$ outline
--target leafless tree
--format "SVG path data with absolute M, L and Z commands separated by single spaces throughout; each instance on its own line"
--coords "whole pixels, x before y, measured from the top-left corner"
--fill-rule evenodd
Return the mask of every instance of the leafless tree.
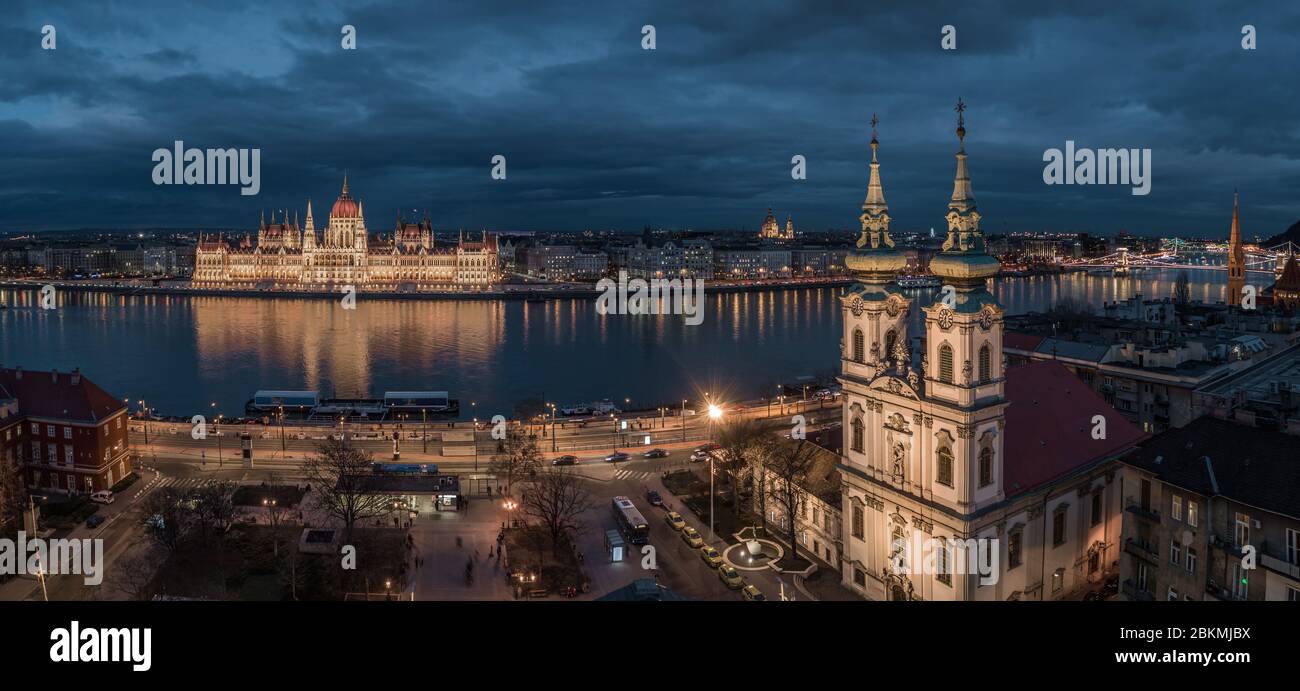
M 1175 304 L 1182 305 L 1187 305 L 1190 301 L 1190 297 L 1189 276 L 1187 270 L 1182 270 L 1177 276 L 1173 296 Z
M 371 492 L 372 457 L 369 452 L 347 446 L 343 441 L 331 439 L 319 444 L 315 453 L 302 464 L 303 472 L 312 485 L 316 503 L 326 514 L 341 521 L 345 527 L 345 538 L 351 540 L 354 527 L 359 522 L 382 515 L 391 505 L 391 497 Z
M 279 501 L 278 493 L 277 476 L 273 473 L 268 480 L 267 485 L 271 496 L 263 498 L 262 502 L 267 515 L 271 530 L 273 549 L 273 557 L 278 558 L 281 528 L 286 514 L 289 508 L 285 503 Z
M 199 533 L 201 541 L 206 545 L 213 534 L 219 538 L 226 532 L 233 521 L 235 510 L 233 499 L 235 487 L 233 482 L 225 481 L 214 481 L 197 488 L 191 492 L 186 503 L 193 515 L 193 522 Z
M 581 530 L 581 515 L 595 505 L 582 477 L 559 468 L 549 467 L 535 474 L 521 501 L 521 512 L 535 520 L 550 534 L 553 553 L 557 554 L 561 538 L 569 531 Z
M 148 600 L 154 594 L 152 582 L 157 566 L 156 561 L 151 554 L 152 550 L 141 550 L 134 554 L 120 558 L 114 564 L 113 575 L 110 582 L 116 591 L 131 600 Z
M 512 486 L 515 481 L 530 478 L 541 467 L 542 456 L 536 440 L 525 433 L 522 426 L 510 426 L 507 430 L 505 438 L 498 441 L 497 450 L 489 465 L 489 471 L 500 477 L 504 476 L 506 480 L 505 494 L 512 495 Z
M 188 509 L 189 498 L 187 494 L 171 487 L 163 487 L 148 494 L 142 503 L 141 523 L 146 533 L 155 543 L 169 551 L 174 551 L 193 529 L 193 513 Z
M 802 511 L 807 495 L 805 487 L 814 467 L 818 447 L 804 439 L 786 440 L 773 437 L 766 447 L 764 468 L 772 474 L 768 490 L 772 500 L 786 514 L 789 533 L 790 554 L 791 560 L 798 559 L 796 520 Z
M 760 438 L 764 434 L 759 424 L 752 418 L 737 418 L 730 421 L 719 430 L 718 442 L 721 448 L 715 454 L 719 460 L 722 468 L 727 475 L 731 490 L 733 511 L 740 513 L 740 487 L 744 475 L 750 472 L 753 459 L 759 447 Z
M 6 534 L 21 529 L 23 525 L 23 513 L 26 508 L 27 498 L 24 484 L 20 472 L 18 462 L 11 462 L 0 456 L 0 534 Z

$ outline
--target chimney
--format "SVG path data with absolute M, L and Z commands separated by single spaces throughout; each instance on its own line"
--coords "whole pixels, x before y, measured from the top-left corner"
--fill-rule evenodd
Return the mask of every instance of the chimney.
M 80 376 L 79 367 L 75 367 L 73 371 L 71 377 L 71 385 L 75 387 L 79 385 L 81 377 Z

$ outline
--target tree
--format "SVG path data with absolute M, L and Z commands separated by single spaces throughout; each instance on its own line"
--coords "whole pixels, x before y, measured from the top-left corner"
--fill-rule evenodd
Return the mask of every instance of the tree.
M 193 529 L 193 514 L 189 508 L 189 495 L 171 487 L 165 487 L 148 494 L 142 504 L 142 512 L 141 523 L 146 533 L 155 543 L 169 551 L 174 551 Z
M 557 554 L 561 538 L 570 530 L 577 531 L 581 529 L 581 515 L 595 505 L 582 477 L 556 467 L 549 467 L 534 476 L 528 490 L 524 493 L 521 503 L 521 512 L 534 519 L 550 534 L 553 554 Z
M 760 438 L 764 433 L 757 422 L 750 418 L 733 418 L 720 429 L 718 434 L 719 452 L 715 454 L 728 478 L 731 489 L 733 510 L 740 513 L 740 487 L 743 474 L 749 471 L 755 453 L 759 447 Z
M 807 494 L 805 487 L 815 464 L 818 447 L 805 439 L 789 440 L 771 438 L 766 447 L 765 468 L 772 476 L 770 495 L 772 499 L 786 514 L 789 532 L 790 556 L 791 560 L 797 559 L 797 540 L 796 519 L 802 512 Z
M 207 544 L 212 535 L 221 536 L 227 531 L 234 518 L 235 509 L 233 499 L 235 484 L 228 481 L 212 481 L 192 491 L 187 498 L 186 506 L 191 508 L 193 523 L 203 544 Z
M 381 515 L 391 507 L 391 497 L 372 492 L 370 480 L 373 474 L 371 453 L 351 447 L 341 440 L 329 439 L 318 445 L 316 452 L 305 461 L 302 467 L 304 474 L 315 488 L 314 495 L 317 506 L 327 514 L 343 523 L 345 527 L 345 538 L 350 541 L 356 523 Z
M 27 498 L 19 464 L 0 457 L 0 534 L 8 534 L 15 533 L 23 528 L 23 514 L 26 509 Z
M 111 583 L 115 590 L 130 600 L 149 600 L 154 593 L 153 580 L 157 565 L 147 549 L 143 552 L 120 558 L 115 562 Z
M 1174 300 L 1177 305 L 1187 305 L 1190 301 L 1189 276 L 1187 270 L 1181 270 L 1177 276 L 1174 291 Z
M 536 441 L 524 432 L 521 426 L 511 426 L 507 429 L 505 438 L 498 441 L 497 450 L 489 465 L 489 471 L 500 477 L 504 476 L 506 480 L 505 494 L 512 495 L 512 485 L 515 480 L 531 477 L 541 467 L 542 455 Z

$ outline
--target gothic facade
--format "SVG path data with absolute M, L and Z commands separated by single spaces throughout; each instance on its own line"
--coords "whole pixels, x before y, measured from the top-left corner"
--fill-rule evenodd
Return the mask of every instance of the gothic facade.
M 351 285 L 361 288 L 401 290 L 458 289 L 487 288 L 500 280 L 496 237 L 485 233 L 477 240 L 466 240 L 463 235 L 454 247 L 437 247 L 429 218 L 411 223 L 400 216 L 390 238 L 376 241 L 367 231 L 361 202 L 351 197 L 345 178 L 341 194 L 332 207 L 324 231 L 318 237 L 309 200 L 304 227 L 299 226 L 296 215 L 292 223 L 286 214 L 281 220 L 261 221 L 255 243 L 246 237 L 234 245 L 224 239 L 202 238 L 198 244 L 192 284 L 197 287 L 285 287 L 312 289 Z

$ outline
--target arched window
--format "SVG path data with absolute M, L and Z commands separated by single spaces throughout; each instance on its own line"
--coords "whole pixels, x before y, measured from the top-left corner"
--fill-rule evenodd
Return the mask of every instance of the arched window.
M 979 487 L 985 487 L 993 483 L 993 454 L 992 449 L 986 446 L 979 453 Z
M 939 353 L 939 381 L 946 383 L 952 383 L 953 379 L 953 351 L 951 346 L 945 343 L 940 346 Z
M 885 339 L 883 358 L 887 361 L 891 361 L 893 358 L 893 353 L 898 334 L 891 328 L 886 334 Z
M 864 425 L 860 417 L 855 417 L 851 423 L 852 428 L 851 447 L 853 451 L 860 453 L 864 451 Z
M 953 454 L 950 448 L 945 446 L 940 448 L 937 453 L 936 481 L 941 484 L 950 487 L 954 487 L 953 470 Z
M 991 380 L 990 347 L 986 344 L 980 348 L 978 357 L 979 367 L 979 383 L 986 383 Z
M 853 332 L 852 341 L 852 360 L 859 363 L 864 363 L 864 337 L 863 332 L 859 329 L 855 328 Z

